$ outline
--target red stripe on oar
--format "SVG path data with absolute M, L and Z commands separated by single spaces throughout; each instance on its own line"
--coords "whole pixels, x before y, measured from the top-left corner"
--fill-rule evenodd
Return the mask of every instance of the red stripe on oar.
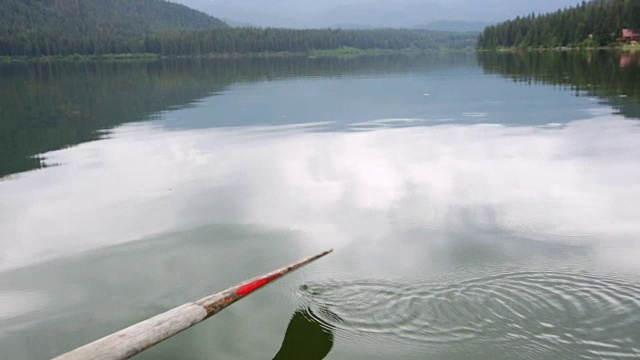
M 253 281 L 247 284 L 240 286 L 237 291 L 236 294 L 240 296 L 243 296 L 248 294 L 282 275 L 281 272 L 273 275 Z

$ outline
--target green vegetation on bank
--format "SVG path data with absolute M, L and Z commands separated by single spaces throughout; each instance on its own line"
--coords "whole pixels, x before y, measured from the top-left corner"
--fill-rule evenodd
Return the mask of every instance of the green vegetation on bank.
M 594 0 L 589 2 L 583 2 L 575 7 L 566 8 L 552 13 L 540 15 L 532 14 L 487 27 L 479 36 L 477 46 L 481 49 L 518 48 L 590 47 L 598 47 L 613 44 L 620 35 L 623 28 L 640 28 L 640 0 Z
M 75 54 L 60 56 L 62 55 L 33 57 L 23 56 L 12 57 L 8 56 L 0 56 L 0 63 L 17 62 L 26 61 L 30 62 L 35 61 L 141 61 L 156 60 L 160 58 L 160 56 L 156 54 L 142 53 L 122 53 L 120 54 L 83 55 Z
M 308 55 L 318 57 L 340 57 L 363 56 L 388 55 L 396 54 L 401 55 L 415 55 L 422 54 L 428 51 L 441 50 L 447 51 L 452 49 L 447 47 L 431 49 L 406 48 L 404 49 L 381 49 L 377 48 L 369 49 L 361 49 L 350 47 L 341 47 L 341 48 L 322 50 L 313 50 L 308 53 Z M 473 50 L 471 46 L 466 48 L 460 48 L 457 50 Z
M 9 56 L 0 56 L 0 63 L 25 62 L 71 61 L 76 62 L 99 61 L 156 61 L 164 58 L 217 59 L 265 58 L 300 57 L 334 57 L 339 58 L 343 57 L 370 56 L 388 56 L 392 55 L 407 56 L 421 55 L 442 52 L 446 53 L 454 50 L 447 48 L 442 48 L 435 50 L 423 50 L 412 48 L 395 50 L 385 49 L 360 49 L 348 47 L 324 50 L 314 50 L 303 52 L 286 52 L 236 53 L 216 53 L 197 55 L 160 56 L 159 54 L 143 53 L 129 53 L 113 54 L 91 55 L 80 55 L 78 54 L 34 57 L 22 56 L 13 57 Z M 462 48 L 457 51 L 469 52 L 474 48 Z
M 352 48 L 367 52 L 384 50 L 398 52 L 408 49 L 427 50 L 475 48 L 477 33 L 464 33 L 393 29 L 353 30 L 327 29 L 302 30 L 267 28 L 230 28 L 220 20 L 180 5 L 158 0 L 3 0 L 0 4 L 0 56 L 19 57 L 62 57 L 104 56 L 108 54 L 153 54 L 161 56 L 186 56 L 254 54 L 309 53 Z

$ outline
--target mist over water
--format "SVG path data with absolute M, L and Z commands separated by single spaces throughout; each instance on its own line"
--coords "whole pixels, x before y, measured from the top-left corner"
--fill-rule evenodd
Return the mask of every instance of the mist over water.
M 161 312 L 332 246 L 336 252 L 240 302 L 211 319 L 141 354 L 139 358 L 264 359 L 300 356 L 322 359 L 461 359 L 473 356 L 493 359 L 632 358 L 640 355 L 640 220 L 640 128 L 633 112 L 637 95 L 628 82 L 598 83 L 583 89 L 581 81 L 595 71 L 580 60 L 544 59 L 569 74 L 572 83 L 543 66 L 531 74 L 519 70 L 530 58 L 476 58 L 473 54 L 420 58 L 388 57 L 314 62 L 315 59 L 205 62 L 81 65 L 88 75 L 78 92 L 77 68 L 55 65 L 52 69 L 24 68 L 27 85 L 5 74 L 18 90 L 37 89 L 36 94 L 53 94 L 66 87 L 72 101 L 44 103 L 22 91 L 27 115 L 14 108 L 2 115 L 16 124 L 30 124 L 32 133 L 49 140 L 46 151 L 21 137 L 7 158 L 31 171 L 5 170 L 0 190 L 0 358 L 48 358 Z M 129 82 L 130 104 L 109 90 Z M 635 74 L 634 68 L 613 68 L 619 80 Z M 38 122 L 44 108 L 57 121 Z M 617 64 L 616 53 L 597 60 Z M 59 137 L 51 134 L 78 134 L 84 128 L 83 137 Z M 310 340 L 310 347 L 299 346 L 302 338 Z M 61 121 L 77 115 L 78 122 Z M 13 135 L 24 130 L 15 124 Z

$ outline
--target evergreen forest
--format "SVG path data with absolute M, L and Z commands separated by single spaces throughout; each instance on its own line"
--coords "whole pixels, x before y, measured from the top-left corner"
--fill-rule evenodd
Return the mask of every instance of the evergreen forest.
M 354 48 L 364 50 L 433 50 L 445 48 L 461 49 L 474 47 L 478 33 L 437 32 L 424 30 L 382 29 L 366 30 L 351 30 L 329 29 L 303 30 L 268 28 L 231 28 L 221 20 L 184 6 L 161 0 L 1 0 L 0 5 L 0 56 L 17 57 L 65 56 L 74 55 L 90 56 L 110 54 L 137 54 L 146 53 L 167 56 L 183 56 L 217 54 L 273 53 L 284 52 L 298 53 L 346 48 Z
M 594 0 L 589 2 L 583 2 L 577 6 L 561 9 L 555 12 L 541 15 L 532 14 L 487 27 L 480 35 L 478 39 L 478 48 L 482 49 L 511 48 L 536 48 L 575 47 L 579 46 L 590 47 L 605 46 L 615 42 L 620 36 L 622 28 L 640 28 L 640 0 Z

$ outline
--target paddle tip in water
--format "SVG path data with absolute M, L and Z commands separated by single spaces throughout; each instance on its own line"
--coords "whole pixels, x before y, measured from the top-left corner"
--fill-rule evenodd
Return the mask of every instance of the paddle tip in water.
M 266 274 L 250 279 L 216 294 L 206 297 L 195 302 L 198 305 L 204 307 L 207 311 L 207 317 L 212 316 L 233 303 L 281 277 L 331 253 L 334 249 L 330 249 L 320 253 L 303 259 L 299 261 Z
M 235 293 L 239 296 L 245 296 L 272 281 L 286 274 L 312 262 L 333 252 L 332 248 L 321 253 L 301 260 L 286 267 L 277 270 L 265 275 L 255 278 L 237 286 Z

